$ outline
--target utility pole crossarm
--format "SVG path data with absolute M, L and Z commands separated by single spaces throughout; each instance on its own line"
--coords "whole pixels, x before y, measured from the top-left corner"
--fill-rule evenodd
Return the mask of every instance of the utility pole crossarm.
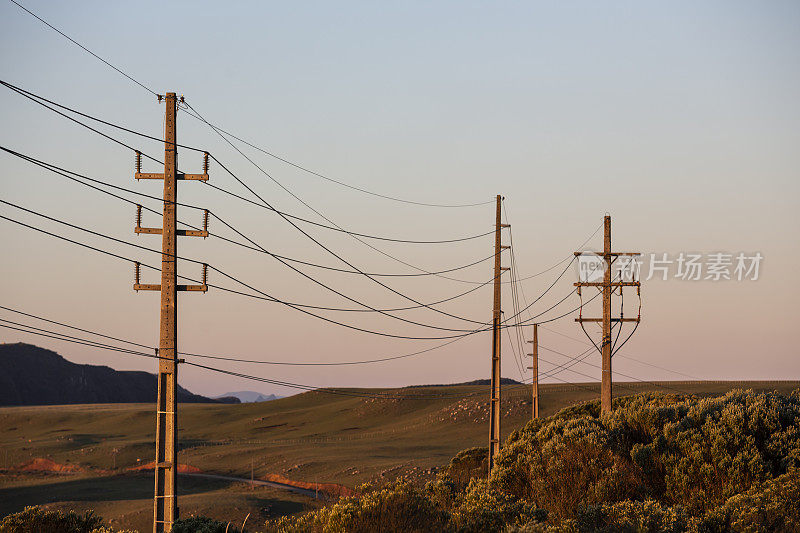
M 209 234 L 208 229 L 209 211 L 205 208 L 203 218 L 203 230 L 196 230 L 176 229 L 175 231 L 177 236 L 187 236 L 208 238 Z M 141 225 L 142 221 L 142 206 L 137 204 L 136 207 L 136 224 L 134 229 L 134 233 L 139 234 L 154 234 L 163 235 L 163 228 L 158 228 L 144 227 Z
M 177 173 L 175 180 L 187 180 L 208 181 L 209 177 L 208 174 L 193 174 Z M 137 172 L 135 175 L 135 179 L 139 180 L 142 179 L 157 179 L 164 180 L 164 173 L 147 173 Z
M 610 322 L 641 322 L 640 317 L 634 318 L 626 318 L 620 317 L 618 318 L 610 318 Z M 575 322 L 603 322 L 605 318 L 586 318 L 580 317 L 575 319 L 574 318 Z
M 578 256 L 585 254 L 594 254 L 600 256 L 608 255 L 613 257 L 622 256 L 640 256 L 642 253 L 634 252 L 607 252 L 609 253 L 602 252 L 598 252 L 586 251 L 580 252 L 576 251 L 573 255 Z
M 605 287 L 607 284 L 604 282 L 575 282 L 573 285 L 576 287 L 587 287 L 591 286 L 600 287 Z M 624 287 L 628 286 L 633 287 L 639 287 L 641 282 L 635 281 L 630 282 L 611 282 L 609 286 L 616 287 Z

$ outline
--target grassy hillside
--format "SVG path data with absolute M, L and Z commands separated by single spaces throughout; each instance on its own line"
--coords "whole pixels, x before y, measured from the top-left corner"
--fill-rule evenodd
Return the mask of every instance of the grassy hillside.
M 487 444 L 486 386 L 440 386 L 370 391 L 379 393 L 425 396 L 424 400 L 379 399 L 332 395 L 317 391 L 264 403 L 236 405 L 182 404 L 180 415 L 180 461 L 207 472 L 250 478 L 252 461 L 255 478 L 275 473 L 297 481 L 337 483 L 351 487 L 370 481 L 379 483 L 402 475 L 428 480 L 460 450 Z M 154 424 L 153 405 L 127 404 L 0 408 L 0 441 L 2 466 L 11 467 L 40 456 L 85 471 L 68 477 L 7 471 L 0 479 L 0 515 L 19 510 L 23 504 L 66 502 L 62 484 L 84 479 L 76 499 L 103 509 L 106 519 L 132 512 L 130 502 L 147 517 L 149 476 L 138 474 L 119 475 L 126 469 L 152 461 Z M 800 386 L 798 382 L 670 382 L 666 384 L 616 384 L 618 395 L 662 389 L 704 395 L 720 395 L 734 388 L 789 391 Z M 598 398 L 597 384 L 575 386 L 545 385 L 541 387 L 541 414 L 546 417 L 569 405 Z M 232 495 L 227 499 L 242 517 L 249 511 L 262 512 L 260 500 L 234 495 L 243 487 L 226 482 L 200 489 L 192 507 L 188 498 L 183 512 L 208 512 L 201 501 L 220 501 L 219 490 Z M 530 418 L 529 388 L 509 386 L 503 400 L 503 438 L 522 427 Z M 273 489 L 258 489 L 283 502 L 277 508 L 292 510 L 294 505 L 315 505 L 299 496 L 280 495 Z M 25 500 L 2 497 L 26 485 Z M 114 498 L 107 497 L 104 483 L 114 485 Z M 218 494 L 212 498 L 201 498 L 202 491 Z M 96 485 L 91 478 L 104 479 Z M 231 516 L 220 511 L 219 517 Z

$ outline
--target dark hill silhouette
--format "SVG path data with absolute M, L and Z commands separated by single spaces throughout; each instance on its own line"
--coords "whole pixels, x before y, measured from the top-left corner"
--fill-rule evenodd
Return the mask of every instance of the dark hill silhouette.
M 405 388 L 426 387 L 446 387 L 461 386 L 490 385 L 490 379 L 476 379 L 470 381 L 454 383 L 444 384 L 413 385 L 411 385 Z M 501 385 L 520 385 L 523 383 L 511 378 L 501 377 Z
M 141 403 L 156 402 L 157 382 L 155 374 L 139 371 L 118 371 L 106 366 L 75 364 L 65 359 L 56 352 L 25 343 L 0 344 L 0 406 L 29 405 L 46 405 L 92 403 Z M 194 403 L 240 403 L 236 398 L 212 399 L 192 393 L 178 386 L 177 397 L 179 402 Z

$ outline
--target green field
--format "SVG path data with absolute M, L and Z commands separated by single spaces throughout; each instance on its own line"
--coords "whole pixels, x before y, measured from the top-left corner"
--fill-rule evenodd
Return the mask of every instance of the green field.
M 298 481 L 340 484 L 349 487 L 392 479 L 400 475 L 426 480 L 461 449 L 487 445 L 487 386 L 437 386 L 399 389 L 350 389 L 358 392 L 420 396 L 424 399 L 369 398 L 335 395 L 317 391 L 265 403 L 234 405 L 202 404 L 180 405 L 180 461 L 205 472 L 250 479 L 252 467 L 255 478 L 274 473 Z M 116 526 L 147 530 L 151 515 L 152 477 L 147 473 L 127 470 L 153 460 L 154 406 L 139 404 L 115 404 L 0 408 L 0 440 L 4 470 L 0 480 L 0 516 L 20 510 L 26 505 L 44 504 L 61 508 L 94 509 Z M 182 515 L 201 514 L 241 522 L 247 514 L 260 523 L 268 516 L 297 513 L 322 504 L 313 498 L 270 487 L 251 487 L 245 483 L 180 476 Z M 800 382 L 712 382 L 616 383 L 614 393 L 620 395 L 651 391 L 718 396 L 734 388 L 786 392 L 800 387 Z M 544 385 L 540 387 L 541 416 L 547 416 L 569 405 L 598 398 L 598 384 Z M 530 417 L 530 388 L 510 385 L 503 401 L 503 438 L 523 425 Z M 13 468 L 34 458 L 46 458 L 63 465 L 77 465 L 83 472 L 68 474 L 22 472 Z

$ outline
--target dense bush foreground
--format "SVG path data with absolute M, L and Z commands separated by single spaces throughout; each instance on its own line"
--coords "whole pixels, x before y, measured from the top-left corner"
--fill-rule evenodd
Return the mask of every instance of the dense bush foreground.
M 268 530 L 322 532 L 414 531 L 419 532 L 462 531 L 567 532 L 590 531 L 687 531 L 706 532 L 731 531 L 779 531 L 800 532 L 800 390 L 789 396 L 733 391 L 722 397 L 705 399 L 647 394 L 617 399 L 611 416 L 600 416 L 598 402 L 568 408 L 549 418 L 535 421 L 510 436 L 489 479 L 485 480 L 486 452 L 480 449 L 465 450 L 452 460 L 448 468 L 422 490 L 401 482 L 383 489 L 367 489 L 357 496 L 301 517 L 289 517 L 265 524 Z

